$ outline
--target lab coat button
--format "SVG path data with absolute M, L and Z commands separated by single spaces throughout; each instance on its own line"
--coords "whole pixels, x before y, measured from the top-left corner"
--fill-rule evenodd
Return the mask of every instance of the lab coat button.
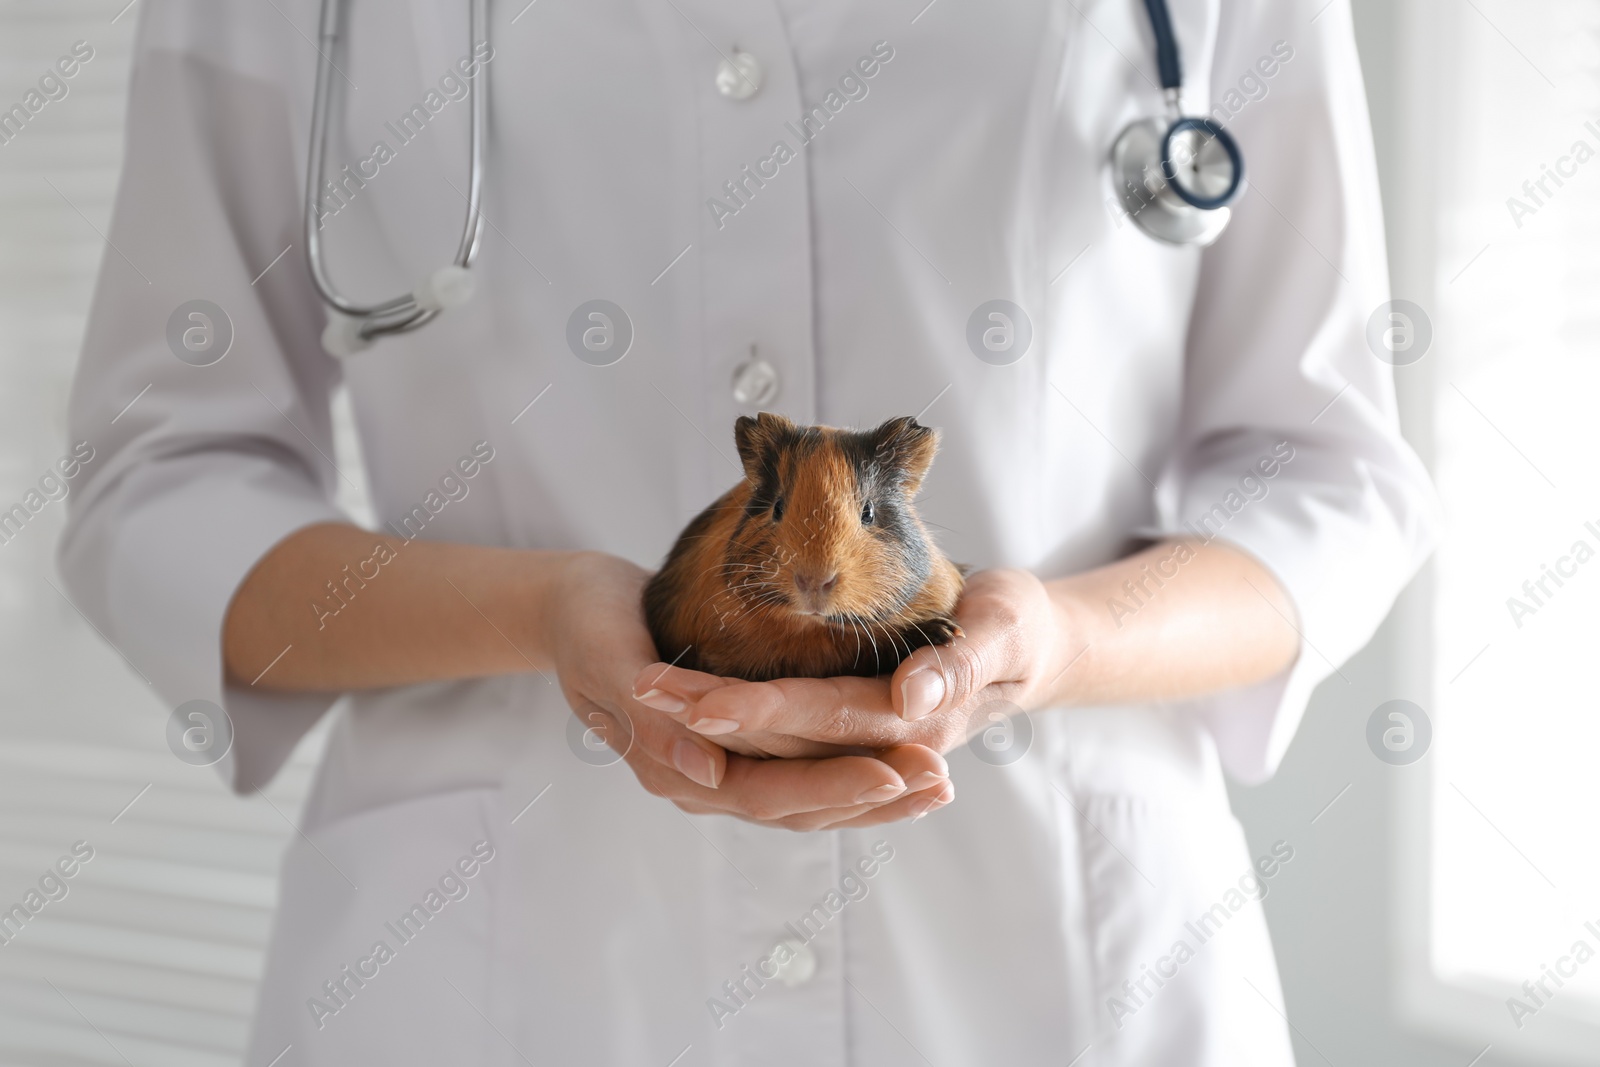
M 785 962 L 779 964 L 777 977 L 786 986 L 792 988 L 800 986 L 811 980 L 817 970 L 817 960 L 815 952 L 805 942 L 795 939 L 786 939 L 774 948 L 774 953 L 786 945 L 792 953 Z
M 735 49 L 730 58 L 726 58 L 719 64 L 716 76 L 716 88 L 723 96 L 736 100 L 745 100 L 755 95 L 762 87 L 764 72 L 761 64 L 752 54 Z
M 780 390 L 780 381 L 777 369 L 766 361 L 753 355 L 737 367 L 733 373 L 732 392 L 735 399 L 741 406 L 758 406 L 768 404 L 776 398 Z

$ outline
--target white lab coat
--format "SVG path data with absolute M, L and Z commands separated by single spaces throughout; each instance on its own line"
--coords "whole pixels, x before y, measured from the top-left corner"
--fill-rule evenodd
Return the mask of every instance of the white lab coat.
M 861 426 L 919 411 L 944 439 L 920 506 L 952 559 L 1058 576 L 1118 558 L 1140 536 L 1176 532 L 1221 505 L 1219 536 L 1257 555 L 1292 595 L 1305 644 L 1291 671 L 1248 690 L 1178 705 L 1039 711 L 1027 756 L 1007 767 L 952 753 L 956 803 L 915 824 L 804 835 L 683 813 L 641 790 L 624 764 L 597 768 L 573 756 L 561 692 L 536 675 L 355 693 L 335 726 L 300 838 L 290 846 L 250 1064 L 438 1064 L 1280 1065 L 1292 1062 L 1279 984 L 1251 869 L 1280 873 L 1292 858 L 1250 855 L 1225 797 L 1223 772 L 1258 781 L 1279 762 L 1312 688 L 1366 640 L 1431 543 L 1433 510 L 1423 470 L 1398 433 L 1390 374 L 1363 339 L 1387 283 L 1372 150 L 1347 5 L 1263 0 L 1175 0 L 1188 112 L 1222 111 L 1245 152 L 1250 183 L 1227 234 L 1208 252 L 1157 245 L 1114 212 L 1107 151 L 1125 122 L 1160 110 L 1148 23 L 1138 0 L 897 3 L 830 0 L 496 4 L 485 235 L 474 302 L 340 367 L 318 345 L 325 314 L 309 283 L 300 228 L 318 2 L 143 4 L 124 172 L 72 407 L 72 434 L 96 446 L 61 555 L 74 600 L 173 705 L 198 697 L 226 704 L 237 735 L 224 769 L 238 790 L 260 786 L 332 700 L 224 687 L 219 628 L 234 588 L 267 548 L 303 524 L 337 519 L 328 394 L 342 375 L 350 388 L 378 516 L 396 525 L 422 505 L 421 537 L 519 547 L 600 549 L 655 566 L 684 522 L 732 483 L 733 376 L 754 348 L 781 380 L 767 407 L 799 421 Z M 406 289 L 454 250 L 463 206 L 467 102 L 452 101 L 404 147 L 388 128 L 468 53 L 464 2 L 354 0 L 333 169 L 371 157 L 378 138 L 396 151 L 325 225 L 335 279 L 360 298 Z M 195 298 L 224 307 L 237 336 L 222 362 L 197 368 L 175 359 L 164 334 L 172 309 Z M 568 316 L 593 298 L 623 306 L 636 336 L 621 362 L 595 367 L 568 350 Z M 1021 305 L 1034 328 L 1030 350 L 1010 366 L 978 360 L 966 341 L 973 309 L 994 298 Z M 893 53 L 804 147 L 790 127 L 875 48 Z M 717 65 L 738 49 L 763 65 L 760 91 L 744 100 L 718 91 Z M 797 155 L 737 203 L 724 190 L 783 140 Z M 803 950 L 778 979 L 753 980 L 775 943 L 800 931 Z M 473 479 L 440 484 L 479 441 L 494 451 Z M 1269 478 L 1243 479 L 1285 442 L 1293 454 Z M 429 920 L 412 939 L 393 925 L 416 904 Z

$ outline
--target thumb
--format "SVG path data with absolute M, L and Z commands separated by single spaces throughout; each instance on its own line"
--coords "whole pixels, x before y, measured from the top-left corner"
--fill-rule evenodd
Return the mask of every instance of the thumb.
M 907 721 L 919 719 L 940 710 L 963 706 L 975 695 L 994 682 L 1003 680 L 1013 658 L 1011 635 L 981 620 L 962 620 L 963 633 L 944 646 L 924 646 L 901 664 L 891 679 L 891 691 L 896 711 Z

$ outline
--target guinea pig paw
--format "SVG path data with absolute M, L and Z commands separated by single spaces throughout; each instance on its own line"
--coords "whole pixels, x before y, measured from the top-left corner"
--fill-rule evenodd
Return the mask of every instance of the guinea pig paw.
M 925 634 L 930 645 L 940 646 L 949 644 L 954 638 L 965 636 L 964 632 L 954 619 L 946 617 L 939 617 L 918 624 L 918 629 Z

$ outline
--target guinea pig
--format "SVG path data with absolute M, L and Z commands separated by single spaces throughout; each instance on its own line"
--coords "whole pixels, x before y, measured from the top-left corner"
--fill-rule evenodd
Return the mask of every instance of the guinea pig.
M 964 572 L 938 552 L 912 504 L 937 450 L 937 433 L 906 416 L 864 432 L 820 426 L 801 427 L 781 416 L 764 413 L 736 420 L 735 439 L 746 477 L 685 527 L 663 565 L 644 588 L 646 621 L 661 658 L 687 668 L 756 682 L 785 677 L 873 676 L 891 672 L 918 647 L 944 644 L 960 633 L 952 615 L 963 588 Z

